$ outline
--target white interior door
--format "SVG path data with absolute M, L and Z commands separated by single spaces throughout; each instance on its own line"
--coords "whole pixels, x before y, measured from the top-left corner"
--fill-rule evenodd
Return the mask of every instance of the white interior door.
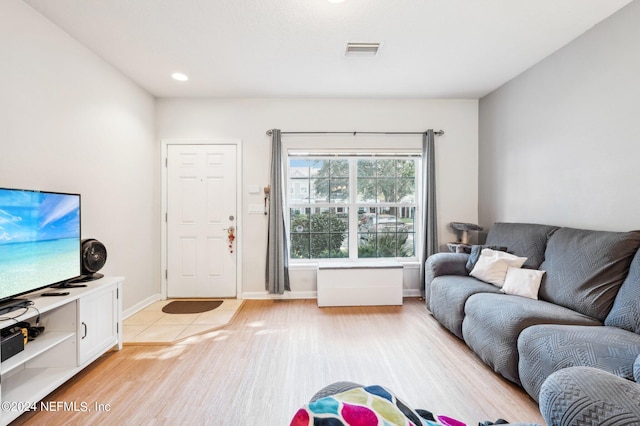
M 237 241 L 230 241 L 229 229 L 235 237 L 236 215 L 236 145 L 167 145 L 167 295 L 171 298 L 185 298 L 236 297 L 236 251 Z

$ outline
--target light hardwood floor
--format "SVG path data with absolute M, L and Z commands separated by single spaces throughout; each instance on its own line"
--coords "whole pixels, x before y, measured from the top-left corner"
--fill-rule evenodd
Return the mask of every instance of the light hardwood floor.
M 125 346 L 121 351 L 108 353 L 49 396 L 48 401 L 57 402 L 63 411 L 53 412 L 38 411 L 23 415 L 13 424 L 228 425 L 288 425 L 295 411 L 322 387 L 333 382 L 345 380 L 387 386 L 411 406 L 454 417 L 475 426 L 480 421 L 504 418 L 511 421 L 543 422 L 536 405 L 522 390 L 499 377 L 474 356 L 464 344 L 439 325 L 426 311 L 423 300 L 406 298 L 403 307 L 318 308 L 314 300 L 276 301 L 247 300 L 227 328 L 196 336 L 171 346 Z M 64 402 L 69 409 L 75 403 L 79 411 L 65 411 Z M 96 411 L 96 403 L 110 411 Z M 91 412 L 82 412 L 83 402 Z

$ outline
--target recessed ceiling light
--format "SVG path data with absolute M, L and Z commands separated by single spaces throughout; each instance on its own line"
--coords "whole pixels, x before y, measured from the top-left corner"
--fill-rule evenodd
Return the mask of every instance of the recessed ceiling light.
M 178 81 L 182 81 L 182 82 L 190 80 L 188 76 L 184 74 L 179 72 L 176 72 L 172 74 L 172 78 Z

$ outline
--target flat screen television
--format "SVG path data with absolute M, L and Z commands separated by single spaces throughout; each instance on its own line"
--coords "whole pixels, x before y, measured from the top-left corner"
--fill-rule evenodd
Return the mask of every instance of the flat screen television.
M 0 188 L 0 308 L 16 304 L 15 297 L 51 286 L 60 286 L 81 275 L 81 198 L 79 194 L 74 194 L 29 190 Z

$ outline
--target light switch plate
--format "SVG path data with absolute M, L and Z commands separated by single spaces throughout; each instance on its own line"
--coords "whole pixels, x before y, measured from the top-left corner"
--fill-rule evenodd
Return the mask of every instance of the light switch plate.
M 248 209 L 248 213 L 251 214 L 263 214 L 264 212 L 264 206 L 261 204 L 249 204 Z

